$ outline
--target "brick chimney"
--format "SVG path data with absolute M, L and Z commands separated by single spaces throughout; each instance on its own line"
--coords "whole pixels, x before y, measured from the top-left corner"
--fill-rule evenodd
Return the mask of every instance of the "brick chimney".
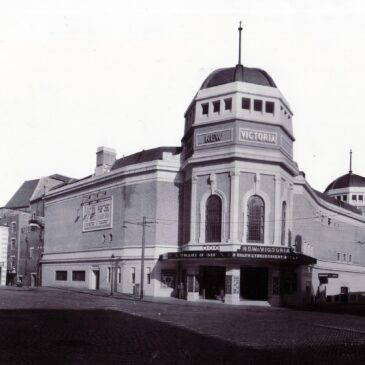
M 103 174 L 109 172 L 112 166 L 116 160 L 116 150 L 114 149 L 102 146 L 97 148 L 96 157 L 96 161 L 95 176 L 98 176 Z

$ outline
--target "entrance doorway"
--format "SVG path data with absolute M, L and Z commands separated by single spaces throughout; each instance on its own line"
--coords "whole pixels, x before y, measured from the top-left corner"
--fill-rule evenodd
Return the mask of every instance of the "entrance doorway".
M 200 266 L 200 290 L 199 294 L 205 299 L 217 299 L 221 300 L 224 295 L 225 285 L 225 267 L 215 266 Z
M 91 287 L 91 289 L 98 290 L 100 286 L 100 271 L 99 269 L 97 270 L 92 270 Z
M 240 289 L 242 299 L 259 300 L 268 300 L 268 269 L 266 268 L 248 267 L 250 268 L 241 268 L 241 278 Z
M 31 286 L 33 287 L 37 286 L 37 274 L 33 273 L 31 273 Z

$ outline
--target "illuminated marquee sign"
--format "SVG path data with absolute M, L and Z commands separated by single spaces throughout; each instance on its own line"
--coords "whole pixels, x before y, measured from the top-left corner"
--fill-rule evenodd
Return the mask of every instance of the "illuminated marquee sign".
M 100 200 L 92 202 L 89 204 L 83 206 L 83 231 L 91 231 L 95 230 L 111 228 L 112 226 L 112 198 L 111 197 Z
M 239 135 L 240 141 L 244 141 L 269 144 L 277 144 L 277 135 L 276 133 L 260 131 L 256 130 L 246 129 L 240 128 Z
M 225 129 L 223 130 L 218 130 L 210 132 L 199 134 L 196 135 L 196 145 L 199 146 L 203 145 L 220 143 L 229 142 L 233 140 L 233 133 L 232 129 Z
M 193 251 L 171 252 L 161 255 L 159 260 L 169 260 L 214 259 L 252 259 L 276 261 L 296 262 L 302 264 L 309 264 L 317 262 L 314 258 L 298 253 L 294 252 L 287 247 L 275 247 L 263 246 L 245 245 L 236 251 L 221 251 L 217 250 L 207 251 Z

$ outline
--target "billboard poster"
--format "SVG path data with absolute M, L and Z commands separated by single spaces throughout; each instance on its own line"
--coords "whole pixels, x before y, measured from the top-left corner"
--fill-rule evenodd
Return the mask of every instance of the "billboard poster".
M 112 198 L 108 197 L 101 200 L 92 202 L 89 204 L 83 206 L 83 232 L 103 229 L 107 229 L 112 227 Z

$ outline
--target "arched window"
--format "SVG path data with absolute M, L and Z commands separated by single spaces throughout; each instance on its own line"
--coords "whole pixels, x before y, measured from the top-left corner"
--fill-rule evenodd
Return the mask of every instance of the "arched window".
M 208 199 L 206 203 L 206 235 L 205 233 L 206 242 L 221 242 L 221 232 L 222 210 L 222 202 L 219 196 L 215 195 L 211 195 Z
M 286 237 L 285 238 L 286 224 L 286 211 L 287 205 L 285 201 L 284 201 L 282 205 L 282 209 L 281 226 L 281 245 L 285 245 L 285 241 Z
M 264 216 L 265 216 L 264 212 L 265 208 L 264 206 L 264 202 L 262 198 L 256 195 L 249 197 L 247 206 L 248 210 L 248 220 L 247 241 L 249 242 L 264 243 Z

